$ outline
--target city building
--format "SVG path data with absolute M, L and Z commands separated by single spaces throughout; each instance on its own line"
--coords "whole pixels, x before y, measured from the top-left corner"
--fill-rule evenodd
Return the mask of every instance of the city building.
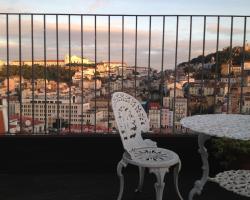
M 74 96 L 72 96 L 71 103 L 71 108 L 69 104 L 69 100 L 68 96 L 60 96 L 59 102 L 57 102 L 56 95 L 48 95 L 47 101 L 45 102 L 45 97 L 42 95 L 36 98 L 32 102 L 32 98 L 27 98 L 22 100 L 22 116 L 32 117 L 32 103 L 34 106 L 34 118 L 40 121 L 45 122 L 45 118 L 47 118 L 48 127 L 51 127 L 54 122 L 56 121 L 57 117 L 57 110 L 60 119 L 67 121 L 71 118 L 71 124 L 81 124 L 82 118 L 84 124 L 88 123 L 93 125 L 95 122 L 94 117 L 96 112 L 96 118 L 97 122 L 103 120 L 103 112 L 95 111 L 90 109 L 90 103 L 86 103 L 82 104 L 76 101 L 78 99 Z M 15 108 L 15 112 L 18 116 L 20 113 L 20 103 L 11 101 L 10 104 L 14 104 Z M 80 112 L 83 108 L 83 114 Z M 45 103 L 47 104 L 45 108 Z M 57 107 L 59 104 L 59 108 Z
M 7 100 L 3 98 L 1 99 L 0 100 L 0 135 L 4 135 L 8 130 L 8 121 Z
M 120 62 L 116 61 L 109 61 L 111 62 L 106 61 L 102 61 L 97 64 L 97 71 L 105 76 L 114 75 L 122 75 L 122 71 L 124 71 L 125 72 L 127 68 L 127 64 L 125 63 Z
M 160 108 L 160 105 L 157 103 L 150 103 L 149 106 L 148 116 L 150 123 L 150 127 L 153 129 L 165 128 L 164 129 L 172 127 L 173 123 L 173 112 L 166 108 Z
M 67 55 L 69 54 L 65 55 L 63 62 L 64 62 L 64 65 L 66 65 L 70 63 L 73 64 L 77 64 L 81 65 L 82 64 L 87 65 L 91 65 L 95 64 L 94 62 L 87 58 L 83 58 L 83 60 L 81 57 L 74 55 L 73 54 L 70 58 L 69 55 Z
M 178 97 L 176 98 L 175 99 L 175 123 L 179 123 L 179 121 L 183 118 L 187 116 L 187 99 L 182 97 Z
M 36 134 L 44 134 L 45 132 L 44 128 L 45 126 L 44 121 L 39 121 L 41 120 L 35 119 L 33 121 L 32 117 L 22 116 L 21 115 L 22 121 L 22 126 L 20 120 L 20 116 L 16 115 L 12 115 L 11 117 L 10 115 L 10 131 L 9 129 L 10 134 L 16 134 L 20 133 L 21 128 L 22 129 L 22 133 L 29 134 L 33 133 Z
M 245 96 L 244 95 L 243 100 L 242 112 L 246 114 L 250 114 L 250 96 Z
M 84 68 L 83 72 L 82 70 L 80 70 L 76 72 L 75 73 L 72 77 L 73 84 L 74 83 L 76 83 L 82 80 L 82 78 L 84 79 L 88 78 L 86 79 L 92 79 L 94 78 L 95 72 L 96 71 L 95 68 L 91 67 L 93 68 L 87 67 L 89 68 Z

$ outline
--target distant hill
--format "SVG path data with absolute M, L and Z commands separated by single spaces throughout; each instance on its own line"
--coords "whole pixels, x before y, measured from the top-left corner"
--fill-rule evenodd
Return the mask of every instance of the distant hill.
M 193 65 L 205 62 L 204 63 L 204 64 L 209 63 L 211 63 L 211 61 L 218 62 L 219 65 L 219 67 L 222 63 L 226 63 L 230 61 L 230 47 L 227 47 L 220 51 L 218 51 L 218 56 L 216 52 L 211 53 L 203 57 L 202 55 L 198 56 L 199 57 L 193 58 L 190 62 L 190 64 L 194 64 Z M 240 65 L 243 59 L 243 48 L 239 46 L 236 46 L 232 48 L 232 63 Z M 250 51 L 248 50 L 249 51 L 245 51 L 245 61 L 250 61 Z M 189 63 L 187 62 L 183 62 L 178 65 L 179 69 L 180 68 L 186 67 Z M 218 58 L 218 61 L 216 59 Z
M 234 46 L 236 47 L 233 47 L 231 52 L 230 51 L 230 47 L 227 47 L 217 53 L 215 52 L 209 54 L 205 56 L 200 55 L 194 58 L 188 62 L 183 62 L 178 65 L 178 68 L 183 70 L 186 74 L 189 73 L 193 73 L 193 77 L 196 79 L 213 79 L 216 77 L 221 77 L 221 65 L 226 63 L 230 63 L 230 55 L 231 53 L 232 62 L 233 65 L 241 65 L 241 64 L 243 60 L 243 48 L 239 46 Z M 245 54 L 245 61 L 250 61 L 250 52 L 249 50 L 244 52 Z M 204 62 L 204 65 L 201 64 Z

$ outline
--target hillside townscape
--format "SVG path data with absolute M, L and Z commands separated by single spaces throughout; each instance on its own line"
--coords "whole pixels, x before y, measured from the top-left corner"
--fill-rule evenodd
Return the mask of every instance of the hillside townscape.
M 115 133 L 116 127 L 110 101 L 112 93 L 116 91 L 124 91 L 133 95 L 139 100 L 148 114 L 151 129 L 157 133 L 168 134 L 181 132 L 186 132 L 179 123 L 182 118 L 190 115 L 208 113 L 237 113 L 250 114 L 250 53 L 248 45 L 244 48 L 237 46 L 230 51 L 229 47 L 205 56 L 200 56 L 179 64 L 175 68 L 158 71 L 153 68 L 129 65 L 120 61 L 101 61 L 96 63 L 87 58 L 82 58 L 76 55 L 72 56 L 65 55 L 64 60 L 14 60 L 7 63 L 1 60 L 0 75 L 0 92 L 1 100 L 0 115 L 0 134 L 5 134 L 9 127 L 9 134 L 51 134 Z M 10 115 L 8 120 L 7 115 L 8 111 Z

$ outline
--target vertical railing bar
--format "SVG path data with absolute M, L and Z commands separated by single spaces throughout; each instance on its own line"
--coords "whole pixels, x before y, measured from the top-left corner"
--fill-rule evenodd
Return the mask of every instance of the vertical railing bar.
M 9 84 L 9 66 L 10 68 L 9 63 L 9 16 L 10 15 L 6 14 L 6 46 L 7 50 L 6 54 L 7 60 L 7 72 L 6 70 L 7 74 L 6 73 L 7 77 L 7 111 L 8 117 L 7 115 L 8 122 L 7 127 L 8 125 L 7 130 L 7 134 L 10 134 L 10 105 L 9 107 L 10 103 L 10 96 L 9 92 L 10 94 L 9 87 L 10 87 Z
M 124 85 L 123 87 L 124 76 L 124 16 L 122 16 L 122 92 L 123 90 Z
M 59 89 L 60 80 L 59 71 L 59 48 L 58 33 L 58 15 L 56 15 L 56 56 L 57 62 L 56 60 L 57 68 L 57 122 L 56 120 L 57 128 L 57 134 L 61 133 L 60 132 L 61 124 L 59 113 L 59 96 L 60 98 Z
M 175 52 L 175 63 L 174 74 L 175 72 L 174 81 L 174 94 L 173 109 L 173 126 L 172 130 L 173 132 L 171 133 L 175 133 L 175 108 L 176 92 L 176 84 L 177 68 L 177 63 L 178 47 L 178 42 L 179 26 L 179 16 L 176 16 L 177 19 L 176 24 L 176 37 Z
M 201 100 L 200 104 L 201 102 L 200 106 L 201 104 L 200 109 L 200 115 L 203 111 L 202 110 L 203 106 L 204 90 L 203 92 L 204 88 L 204 70 L 205 60 L 205 56 L 206 40 L 206 16 L 204 16 L 203 32 L 203 43 L 202 47 L 203 45 L 202 50 L 202 68 L 201 77 L 202 75 L 201 80 L 202 78 L 201 83 L 201 92 L 200 90 L 201 94 L 200 95 L 201 99 L 200 102 Z
M 242 113 L 243 95 L 243 90 L 244 82 L 243 84 L 244 77 L 243 79 L 244 74 L 245 62 L 245 53 L 246 37 L 246 31 L 247 17 L 244 17 L 244 31 L 243 42 L 242 57 L 241 72 L 241 84 L 240 88 L 241 86 L 240 93 L 240 113 Z
M 163 16 L 163 20 L 162 35 L 162 48 L 161 63 L 161 77 L 160 92 L 160 134 L 162 131 L 162 116 L 163 100 L 163 93 L 164 77 L 163 71 L 164 65 L 164 53 L 165 37 L 165 16 Z
M 110 88 L 111 87 L 110 84 L 110 62 L 111 58 L 110 56 L 111 52 L 109 51 L 111 51 L 110 44 L 110 16 L 108 16 L 108 71 L 109 69 L 108 74 L 108 93 L 109 97 L 111 97 Z M 109 132 L 109 123 L 110 117 L 109 119 L 110 107 L 110 98 L 108 98 L 108 134 Z
M 95 57 L 95 76 L 94 74 L 95 80 L 95 113 L 94 117 L 95 115 L 94 120 L 94 130 L 96 133 L 96 124 L 97 120 L 96 118 L 97 116 L 96 111 L 97 107 L 96 98 L 97 97 L 96 92 L 96 87 L 97 85 L 96 80 L 97 64 L 97 17 L 95 14 L 94 19 L 94 35 L 95 39 L 94 44 L 95 50 L 94 48 L 95 53 L 94 51 Z
M 83 134 L 83 99 L 84 101 L 83 96 L 83 15 L 81 15 L 81 134 Z
M 227 105 L 227 113 L 229 113 L 229 105 L 231 92 L 230 91 L 231 87 L 230 89 L 231 85 L 231 75 L 232 59 L 232 48 L 233 32 L 233 22 L 234 18 L 232 16 L 231 18 L 231 24 L 230 39 L 230 45 L 229 60 L 230 63 L 229 64 L 228 81 L 228 90 Z
M 21 47 L 22 43 L 21 36 L 21 14 L 19 14 L 19 20 L 18 18 L 19 22 L 19 93 L 20 113 L 19 119 L 20 123 L 20 131 L 21 133 L 23 128 L 22 115 L 22 108 L 23 110 L 22 105 L 22 51 Z
M 34 104 L 34 89 L 35 91 L 34 84 L 34 29 L 33 29 L 34 27 L 33 14 L 31 14 L 31 52 L 32 68 L 32 134 L 34 134 L 34 119 L 35 115 Z
M 217 21 L 217 32 L 216 47 L 216 59 L 215 72 L 216 76 L 215 79 L 214 94 L 214 106 L 216 106 L 216 99 L 217 93 L 216 93 L 218 86 L 217 86 L 219 79 L 218 64 L 219 66 L 219 54 L 218 50 L 219 48 L 219 44 L 220 28 L 220 16 L 218 16 Z
M 136 17 L 135 20 L 135 69 L 134 73 L 135 72 L 134 76 L 135 80 L 135 86 L 134 84 L 135 90 L 135 92 L 134 95 L 136 99 L 136 93 L 137 95 L 136 90 L 136 81 L 137 67 L 137 45 L 138 33 L 138 29 L 137 31 L 138 27 L 138 16 L 134 16 Z
M 148 78 L 147 76 L 148 84 L 148 101 L 150 96 L 151 83 L 150 78 L 151 62 L 151 41 L 152 25 L 152 18 L 153 17 L 149 16 L 149 36 L 148 51 Z
M 68 36 L 69 42 L 68 46 L 69 45 L 68 49 L 69 53 L 69 132 L 71 135 L 71 110 L 72 112 L 71 107 L 71 81 L 72 81 L 71 78 L 71 15 L 68 15 Z
M 47 133 L 47 128 L 48 130 L 47 123 L 48 123 L 47 116 L 48 116 L 47 111 L 47 61 L 46 48 L 47 50 L 46 43 L 46 16 L 44 13 L 43 18 L 43 20 L 44 24 L 43 22 L 44 34 L 44 42 L 43 40 L 44 44 L 44 72 L 45 86 L 44 84 L 45 90 L 45 97 L 44 95 L 45 101 L 44 109 L 45 121 L 45 133 Z
M 189 115 L 189 111 L 190 97 L 190 68 L 191 56 L 192 40 L 192 34 L 193 18 L 194 17 L 190 16 L 190 23 L 189 38 L 189 48 L 188 53 L 189 51 L 188 56 L 188 91 L 187 96 L 188 94 L 187 101 L 187 115 Z

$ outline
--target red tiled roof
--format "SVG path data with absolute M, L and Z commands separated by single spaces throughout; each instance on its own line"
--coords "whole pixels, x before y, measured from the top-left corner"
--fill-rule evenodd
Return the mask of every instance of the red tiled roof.
M 33 123 L 32 118 L 33 117 L 22 116 L 22 122 L 26 122 L 24 121 L 29 120 L 31 123 L 31 127 L 32 125 L 32 121 Z M 20 119 L 21 118 L 17 115 L 12 115 L 11 117 L 10 115 L 10 120 L 15 120 L 19 121 Z M 43 124 L 43 122 L 39 120 L 35 119 L 34 120 L 34 125 Z
M 155 102 L 150 102 L 149 105 L 149 109 L 155 108 L 158 109 L 160 108 L 160 104 Z

